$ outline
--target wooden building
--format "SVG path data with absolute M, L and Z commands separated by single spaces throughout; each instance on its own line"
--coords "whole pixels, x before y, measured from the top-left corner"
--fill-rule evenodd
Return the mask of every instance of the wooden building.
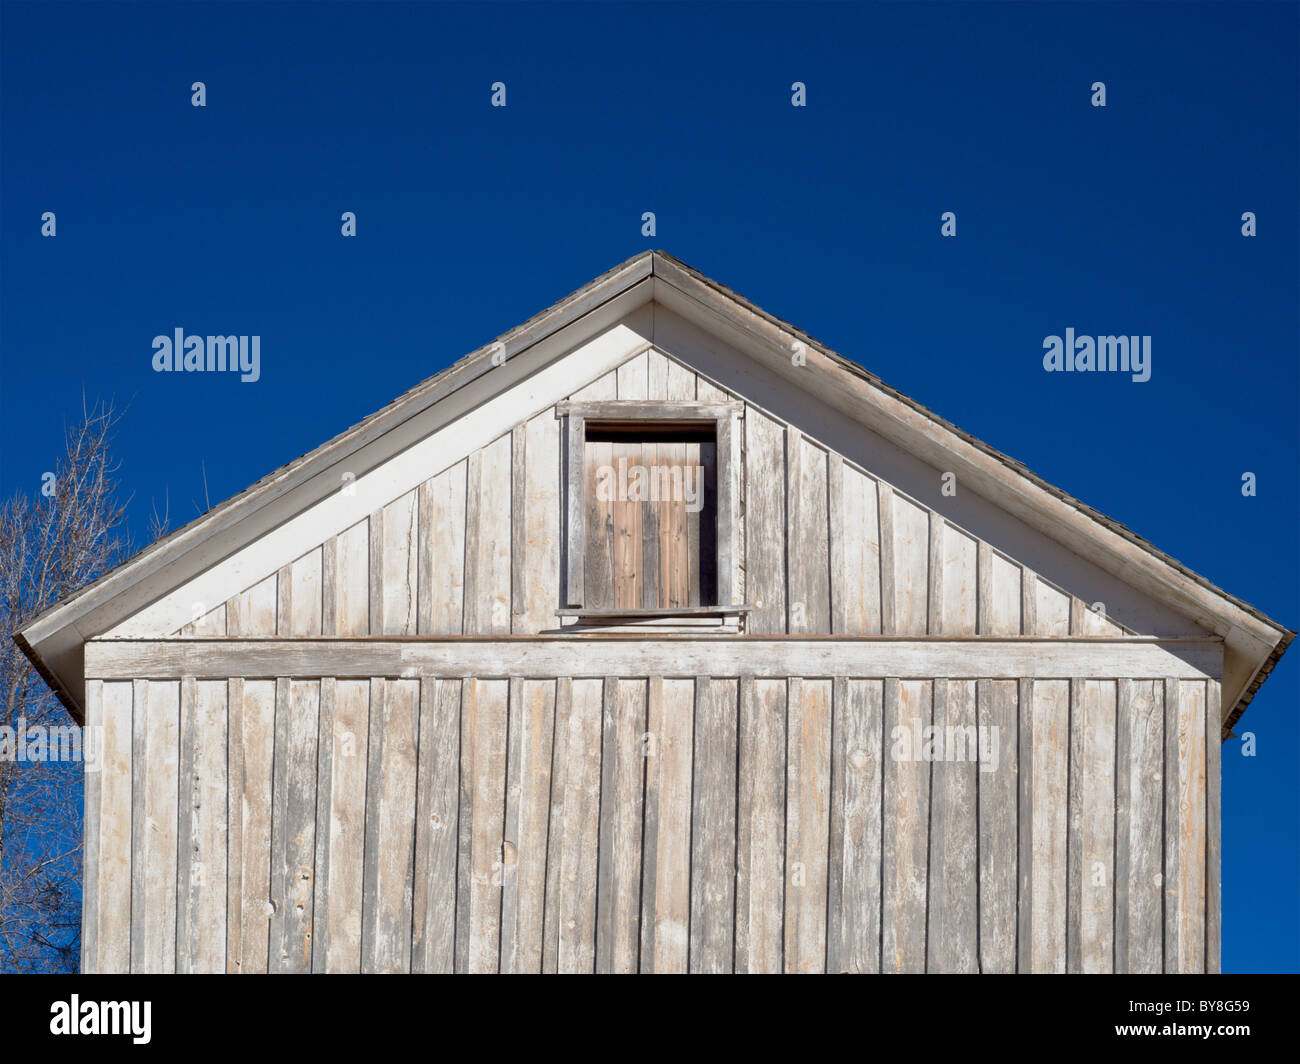
M 77 718 L 103 730 L 102 768 L 86 773 L 84 968 L 104 972 L 1217 971 L 1220 954 L 1220 743 L 1295 634 L 803 334 L 664 253 L 642 253 L 161 541 L 34 621 L 15 637 Z

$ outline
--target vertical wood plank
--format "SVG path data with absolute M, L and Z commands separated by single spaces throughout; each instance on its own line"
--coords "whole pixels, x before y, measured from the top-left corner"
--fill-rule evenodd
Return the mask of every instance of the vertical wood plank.
M 567 735 L 557 735 L 557 741 L 567 742 L 563 834 L 561 853 L 557 970 L 561 973 L 593 972 L 595 955 L 598 827 L 600 780 L 602 681 L 592 679 L 572 680 L 571 703 L 567 723 Z
M 386 538 L 384 527 L 384 512 L 382 508 L 372 512 L 367 519 L 368 575 L 368 604 L 367 609 L 369 633 L 377 635 L 384 632 L 384 586 L 383 575 L 385 566 L 384 553 Z
M 1128 780 L 1128 799 L 1121 807 L 1117 848 L 1122 867 L 1117 867 L 1120 895 L 1117 899 L 1116 969 L 1121 972 L 1154 973 L 1163 970 L 1163 954 L 1164 782 L 1164 691 L 1161 681 L 1123 681 L 1119 682 L 1118 714 L 1123 738 L 1117 767 L 1121 781 Z
M 511 677 L 508 734 L 507 795 L 502 903 L 501 971 L 515 973 L 540 973 L 542 966 L 548 828 L 554 734 L 555 682 L 550 680 L 526 680 Z
M 275 709 L 275 682 L 263 680 L 230 680 L 228 738 L 229 777 L 227 803 L 228 813 L 228 899 L 227 972 L 265 974 L 268 968 L 270 883 Z
M 1021 678 L 1018 685 L 1018 824 L 1016 972 L 1028 973 L 1033 971 L 1033 903 L 1034 781 L 1034 680 Z
M 648 353 L 644 351 L 625 362 L 616 369 L 617 379 L 616 389 L 618 400 L 644 400 L 648 398 Z
M 417 626 L 421 633 L 456 634 L 463 631 L 467 516 L 467 480 L 469 460 L 465 459 L 421 484 L 419 499 L 418 595 Z
M 497 972 L 499 960 L 501 897 L 501 864 L 504 826 L 506 741 L 508 710 L 508 680 L 468 680 L 465 696 L 468 713 L 463 725 L 469 757 L 468 763 L 462 763 L 462 781 L 469 781 L 469 794 L 462 793 L 462 844 L 469 843 L 461 856 L 462 874 L 467 880 L 467 904 L 465 970 L 471 973 Z
M 942 730 L 932 769 L 932 802 L 930 835 L 929 926 L 927 933 L 927 971 L 970 973 L 979 971 L 979 915 L 977 781 L 980 753 L 975 680 L 934 680 L 934 728 Z
M 313 970 L 334 973 L 356 973 L 361 971 L 365 880 L 365 845 L 371 699 L 371 684 L 367 680 L 322 680 L 320 735 L 321 765 L 317 827 L 318 844 L 316 878 Z
M 133 859 L 133 913 L 131 971 L 170 974 L 175 968 L 176 902 L 176 876 L 179 780 L 179 683 L 172 681 L 138 682 L 133 705 L 139 707 L 134 722 L 139 743 L 133 758 L 133 777 L 138 816 L 132 828 Z
M 859 528 L 847 526 L 845 520 L 845 465 L 841 455 L 828 452 L 827 481 L 831 615 L 830 632 L 840 635 L 846 631 L 850 597 L 855 593 L 848 585 L 846 570 L 849 556 L 857 552 L 846 545 L 846 538 L 856 538 L 860 533 Z
M 322 546 L 322 591 L 321 596 L 322 606 L 321 635 L 326 636 L 337 636 L 339 611 L 338 605 L 339 583 L 339 536 L 330 536 Z
M 847 465 L 836 455 L 835 464 L 840 480 L 840 514 L 838 520 L 832 514 L 832 534 L 838 536 L 840 545 L 837 552 L 841 559 L 831 564 L 831 578 L 834 598 L 839 605 L 838 630 L 848 634 L 872 634 L 881 632 L 881 584 L 879 510 L 876 481 Z
M 322 588 L 323 551 L 319 547 L 295 561 L 290 568 L 290 578 L 292 582 L 290 624 L 289 634 L 293 636 L 321 636 L 323 603 Z
M 646 711 L 646 680 L 607 678 L 605 692 L 604 743 L 602 753 L 602 772 L 598 885 L 596 972 L 626 974 L 639 970 L 641 856 L 647 720 Z
M 896 615 L 896 584 L 894 494 L 892 487 L 883 481 L 877 481 L 879 518 L 881 633 L 886 634 L 895 634 L 899 631 Z
M 475 634 L 509 633 L 511 621 L 511 536 L 510 485 L 511 481 L 510 436 L 505 435 L 470 456 L 469 475 L 470 498 L 467 510 L 473 521 L 467 518 L 465 602 L 465 632 Z
M 97 886 L 97 953 L 95 970 L 104 973 L 127 973 L 130 969 L 131 937 L 132 792 L 133 784 L 132 746 L 133 730 L 133 683 L 125 681 L 102 684 L 102 727 L 101 768 L 99 774 L 99 820 Z
M 559 422 L 548 409 L 529 420 L 524 427 L 524 497 L 522 509 L 518 511 L 522 529 L 523 551 L 517 558 L 512 556 L 512 567 L 521 576 L 523 600 L 514 630 L 533 634 L 556 627 L 560 595 L 560 469 Z
M 663 593 L 664 585 L 660 556 L 660 506 L 643 501 L 640 515 L 641 529 L 640 568 L 641 608 L 654 609 L 667 604 Z M 641 444 L 641 463 L 653 471 L 659 463 L 659 446 L 656 442 L 646 441 Z
M 1129 941 L 1131 855 L 1130 850 L 1131 816 L 1133 790 L 1131 773 L 1133 730 L 1132 714 L 1133 696 L 1133 680 L 1120 678 L 1116 685 L 1116 761 L 1115 874 L 1114 941 L 1114 969 L 1117 974 L 1129 974 Z
M 581 415 L 569 414 L 565 419 L 566 424 L 564 466 L 565 472 L 564 489 L 567 499 L 565 530 L 566 537 L 565 566 L 566 601 L 568 606 L 583 607 L 585 598 L 586 513 L 585 490 L 585 421 Z
M 1021 634 L 1028 635 L 1035 635 L 1038 629 L 1037 608 L 1038 597 L 1037 592 L 1039 581 L 1035 573 L 1023 567 L 1021 585 Z
M 834 681 L 833 699 L 831 815 L 827 965 L 828 972 L 867 973 L 880 971 L 881 896 L 883 680 L 839 678 Z
M 184 973 L 218 973 L 226 969 L 227 833 L 227 682 L 226 681 L 183 681 L 180 742 L 182 751 L 181 814 L 179 818 L 177 971 Z M 187 698 L 184 693 L 187 687 L 193 693 Z
M 884 778 L 882 971 L 893 972 L 921 972 L 925 970 L 928 839 L 930 804 L 930 766 L 921 758 L 920 737 L 932 722 L 932 682 L 885 678 L 885 741 L 890 743 Z
M 479 574 L 480 536 L 479 531 L 482 524 L 480 513 L 484 505 L 482 493 L 484 449 L 480 448 L 466 456 L 467 470 L 464 565 L 462 599 L 463 613 L 461 630 L 466 634 L 476 634 L 480 633 Z
M 1036 583 L 1036 635 L 1047 637 L 1060 637 L 1068 635 L 1070 631 L 1071 600 L 1068 596 L 1039 578 Z
M 457 920 L 457 853 L 459 837 L 459 806 L 461 742 L 461 679 L 422 679 L 419 736 L 415 869 L 413 899 L 412 972 L 448 974 L 454 970 Z
M 980 971 L 987 973 L 1007 974 L 1016 972 L 1018 864 L 1018 844 L 1019 714 L 1017 681 L 980 679 L 977 684 L 978 720 L 990 757 L 981 760 L 976 781 L 978 792 L 980 891 Z
M 643 533 L 641 517 L 647 507 L 639 497 L 634 499 L 629 497 L 632 492 L 615 492 L 616 497 L 608 503 L 600 505 L 603 512 L 607 504 L 611 522 L 611 536 L 609 544 L 611 550 L 612 604 L 615 608 L 639 609 L 643 598 L 642 575 Z M 616 479 L 621 481 L 628 475 L 627 471 L 643 463 L 641 443 L 635 441 L 625 442 L 620 441 L 607 445 L 592 445 L 596 447 L 609 446 Z
M 1065 680 L 1040 680 L 1033 683 L 1032 838 L 1032 965 L 1035 972 L 1064 972 L 1066 952 L 1068 765 L 1070 683 Z
M 273 788 L 272 849 L 272 904 L 270 969 L 282 973 L 304 973 L 310 970 L 315 848 L 315 802 L 320 681 L 277 680 L 275 716 L 275 758 Z
M 736 968 L 737 972 L 772 973 L 783 971 L 785 858 L 784 850 L 786 791 L 787 681 L 758 679 L 748 676 L 741 678 L 740 714 Z
M 1070 681 L 1070 712 L 1068 734 L 1068 809 L 1067 832 L 1066 971 L 1073 974 L 1082 972 L 1082 949 L 1081 944 L 1083 924 L 1082 901 L 1084 872 L 1083 863 L 1083 821 L 1085 813 L 1083 772 L 1086 758 L 1085 695 L 1085 680 L 1077 677 Z
M 189 975 L 193 970 L 191 949 L 196 919 L 192 861 L 194 836 L 197 829 L 195 818 L 193 793 L 197 771 L 197 734 L 196 681 L 191 676 L 180 680 L 179 733 L 179 775 L 176 880 L 177 916 L 175 972 Z M 281 572 L 281 594 L 287 596 L 289 583 L 286 566 Z
M 419 680 L 372 680 L 369 727 L 363 896 L 362 971 L 391 973 L 410 972 L 416 788 L 416 765 L 418 746 Z
M 148 695 L 149 681 L 135 680 L 132 687 L 132 727 L 131 750 L 132 779 L 130 882 L 130 905 L 135 917 L 130 923 L 128 952 L 129 970 L 133 973 L 140 971 L 144 958 L 144 921 L 140 916 L 145 895 L 145 886 L 143 881 L 145 834 L 145 793 L 151 781 L 147 765 L 147 729 L 149 716 Z
M 900 634 L 926 634 L 928 626 L 928 602 L 929 518 L 928 511 L 896 493 L 893 497 L 895 603 L 895 623 Z
M 229 600 L 227 612 L 227 631 L 230 636 L 259 636 L 276 634 L 277 588 L 277 573 L 272 574 Z
M 551 775 L 550 822 L 548 834 L 543 949 L 543 972 L 551 975 L 559 970 L 559 933 L 561 918 L 563 847 L 567 792 L 567 762 L 570 744 L 564 739 L 568 736 L 573 697 L 573 683 L 570 677 L 559 677 L 556 681 L 555 717 Z
M 511 559 L 511 632 L 519 631 L 518 622 L 524 611 L 526 593 L 525 578 L 528 555 L 527 544 L 527 530 L 525 520 L 527 489 L 527 431 L 523 423 L 513 426 L 510 436 L 511 477 L 510 483 L 511 539 L 510 555 Z
M 1163 934 L 1164 940 L 1163 971 L 1177 973 L 1182 971 L 1182 958 L 1180 954 L 1179 874 L 1182 860 L 1180 849 L 1183 843 L 1183 834 L 1181 830 L 1180 801 L 1186 784 L 1182 778 L 1183 760 L 1180 756 L 1181 722 L 1182 715 L 1180 680 L 1168 677 L 1164 682 L 1164 809 Z
M 1110 973 L 1113 969 L 1114 945 L 1115 871 L 1114 867 L 1116 788 L 1116 685 L 1114 681 L 1086 681 L 1084 691 L 1080 821 L 1077 828 L 1080 838 L 1080 970 L 1086 973 Z M 1075 770 L 1071 767 L 1072 798 Z M 1072 820 L 1071 831 L 1077 830 Z
M 696 375 L 692 370 L 673 359 L 667 359 L 666 390 L 665 398 L 671 401 L 694 401 L 696 397 Z
M 346 530 L 337 538 L 333 629 L 340 637 L 368 635 L 370 630 L 369 601 L 370 572 L 369 567 L 369 520 L 361 520 Z
M 691 972 L 722 973 L 731 972 L 734 956 L 735 887 L 736 873 L 736 797 L 738 681 L 700 677 L 696 681 L 696 691 L 691 842 L 692 850 L 690 878 L 691 903 L 689 964 Z
M 652 349 L 646 352 L 647 362 L 647 398 L 651 400 L 667 400 L 669 396 L 668 386 L 669 364 L 669 359 L 660 351 Z
M 383 508 L 382 530 L 383 537 L 382 566 L 377 577 L 382 581 L 381 632 L 387 635 L 415 634 L 417 627 L 418 589 L 418 490 L 411 490 Z M 502 485 L 496 484 L 495 489 L 500 492 Z
M 660 583 L 660 606 L 665 607 L 683 607 L 689 605 L 690 563 L 687 514 L 683 503 L 674 501 L 670 492 L 665 500 L 661 495 L 658 520 L 660 540 L 658 568 Z M 672 442 L 660 442 L 657 447 L 658 462 L 662 468 L 676 468 L 685 466 L 687 444 Z M 590 546 L 587 558 L 593 557 Z M 594 596 L 589 587 L 589 598 Z
M 1206 680 L 1205 730 L 1206 790 L 1206 844 L 1205 887 L 1206 907 L 1205 970 L 1207 974 L 1219 974 L 1221 970 L 1221 759 L 1222 725 L 1221 686 L 1217 679 Z
M 103 697 L 103 681 L 89 678 L 86 682 L 86 713 L 83 743 L 86 751 L 83 816 L 84 831 L 83 856 L 81 972 L 89 974 L 100 972 L 98 941 L 99 906 L 99 863 L 102 803 L 101 799 L 104 764 L 104 748 L 102 739 L 104 714 Z
M 740 539 L 742 518 L 740 509 L 741 441 L 742 428 L 735 416 L 729 416 L 718 422 L 715 458 L 711 473 L 716 483 L 716 513 L 714 522 L 705 521 L 705 550 L 709 548 L 708 532 L 713 531 L 713 547 L 716 557 L 717 603 L 724 605 L 733 605 L 742 603 L 740 586 L 741 544 Z
M 293 612 L 292 608 L 293 586 L 293 564 L 286 564 L 277 571 L 276 582 L 276 595 L 275 634 L 282 636 L 292 635 L 292 626 Z
M 980 540 L 977 547 L 977 625 L 979 634 L 991 634 L 993 623 L 993 555 L 991 547 L 987 542 Z
M 944 532 L 946 523 L 941 516 L 934 511 L 929 511 L 928 582 L 927 630 L 931 634 L 942 634 L 945 630 L 943 625 L 944 603 Z
M 1179 682 L 1178 744 L 1179 780 L 1177 830 L 1180 837 L 1174 875 L 1177 904 L 1177 971 L 1202 974 L 1205 970 L 1206 784 L 1205 772 L 1206 756 L 1206 680 L 1184 680 Z
M 785 968 L 786 972 L 812 973 L 825 971 L 831 765 L 831 680 L 790 679 L 786 846 L 787 868 L 785 928 Z
M 991 584 L 989 598 L 990 615 L 987 634 L 1000 635 L 1021 635 L 1021 604 L 1022 600 L 1020 567 L 998 554 L 992 553 L 988 573 Z
M 653 804 L 656 839 L 653 855 L 647 847 L 644 875 L 653 881 L 653 892 L 643 889 L 643 971 L 648 957 L 656 973 L 685 973 L 688 963 L 690 903 L 689 895 L 693 717 L 694 682 L 688 680 L 666 679 L 650 684 L 649 729 L 654 741 L 654 752 L 647 776 L 647 803 Z
M 784 433 L 779 423 L 752 407 L 747 407 L 745 419 L 745 588 L 752 610 L 747 619 L 746 630 L 751 634 L 773 634 L 786 631 L 785 491 L 786 481 Z
M 830 631 L 829 538 L 827 487 L 827 452 L 804 440 L 797 427 L 787 426 L 788 482 L 787 491 L 788 525 L 787 531 L 789 578 L 788 626 L 791 633 L 824 633 Z
M 978 609 L 977 574 L 978 545 L 975 539 L 946 524 L 942 532 L 942 556 L 940 561 L 943 571 L 941 599 L 942 632 L 951 635 L 968 635 L 976 633 Z
M 586 443 L 584 465 L 585 491 L 585 545 L 584 568 L 585 606 L 595 609 L 608 609 L 615 607 L 614 574 L 614 503 L 608 488 L 609 471 L 615 466 L 614 444 L 606 440 Z
M 331 914 L 328 903 L 332 833 L 330 827 L 332 816 L 334 733 L 337 708 L 337 682 L 335 677 L 322 677 L 318 721 L 315 822 L 319 826 L 315 836 L 313 915 L 311 956 L 312 973 L 325 971 L 331 934 Z M 324 624 L 327 630 L 331 623 L 331 569 L 336 567 L 336 559 L 331 558 L 331 544 L 327 541 L 324 554 Z

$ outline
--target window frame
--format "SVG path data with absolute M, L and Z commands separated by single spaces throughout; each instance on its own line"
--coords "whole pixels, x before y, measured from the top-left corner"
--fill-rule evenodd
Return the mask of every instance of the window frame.
M 734 614 L 739 606 L 739 527 L 740 424 L 745 404 L 734 401 L 605 400 L 601 401 L 568 401 L 556 404 L 556 416 L 564 422 L 565 455 L 563 463 L 565 504 L 562 510 L 565 520 L 564 594 L 560 613 L 567 615 L 585 608 L 585 453 L 588 423 L 661 429 L 678 427 L 699 428 L 712 423 L 715 432 L 716 470 L 716 497 L 717 605 L 706 612 Z M 689 615 L 705 612 L 701 607 L 684 607 L 680 610 L 619 610 L 621 617 Z

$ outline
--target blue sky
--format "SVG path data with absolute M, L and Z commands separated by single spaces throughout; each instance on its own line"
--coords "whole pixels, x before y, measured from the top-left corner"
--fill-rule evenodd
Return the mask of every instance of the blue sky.
M 131 404 L 116 441 L 134 536 L 143 542 L 150 509 L 168 499 L 174 526 L 216 503 L 359 420 L 416 383 L 640 250 L 659 246 L 795 324 L 1289 626 L 1298 624 L 1298 170 L 1297 4 L 388 4 L 5 4 L 0 16 L 0 491 L 36 491 L 84 392 Z M 1224 746 L 1224 970 L 1300 970 L 1297 666 L 1293 653 L 1269 680 L 1242 723 L 1257 736 L 1258 757 Z M 153 373 L 151 339 L 176 329 L 261 336 L 262 379 Z M 1065 331 L 1152 335 L 1153 378 L 1043 373 L 1042 339 Z M 940 212 L 957 212 L 958 237 L 939 237 Z M 358 237 L 340 237 L 341 212 L 357 212 Z M 508 107 L 490 107 L 491 82 L 506 82 Z M 808 107 L 790 106 L 792 82 L 806 82 Z M 57 213 L 57 237 L 40 236 L 43 211 Z M 641 237 L 641 212 L 656 212 L 657 236 Z M 1107 107 L 1090 106 L 1092 82 L 1107 84 Z M 190 106 L 192 82 L 207 84 L 207 107 Z M 1241 236 L 1242 212 L 1257 213 L 1258 236 Z M 1258 475 L 1257 497 L 1241 496 L 1242 472 Z

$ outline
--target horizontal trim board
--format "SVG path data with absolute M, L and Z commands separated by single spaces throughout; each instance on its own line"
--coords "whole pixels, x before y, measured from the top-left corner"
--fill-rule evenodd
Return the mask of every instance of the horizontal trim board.
M 599 609 L 565 608 L 555 611 L 558 616 L 566 616 L 600 618 L 636 618 L 733 615 L 751 612 L 753 607 L 747 606 L 712 606 L 635 609 Z
M 736 401 L 680 401 L 668 402 L 637 400 L 608 400 L 604 401 L 564 401 L 556 404 L 556 417 L 571 415 L 581 416 L 588 421 L 639 422 L 671 422 L 716 421 L 744 413 L 744 404 Z
M 582 638 L 580 650 L 569 637 L 325 639 L 237 639 L 99 640 L 86 644 L 85 675 L 94 679 L 255 678 L 487 676 L 594 677 L 695 676 L 965 678 L 1219 678 L 1222 669 L 1223 643 L 1214 639 L 1081 638 L 1077 639 L 1004 638 L 930 639 L 908 638 L 773 638 L 681 635 L 656 637 L 612 635 Z

